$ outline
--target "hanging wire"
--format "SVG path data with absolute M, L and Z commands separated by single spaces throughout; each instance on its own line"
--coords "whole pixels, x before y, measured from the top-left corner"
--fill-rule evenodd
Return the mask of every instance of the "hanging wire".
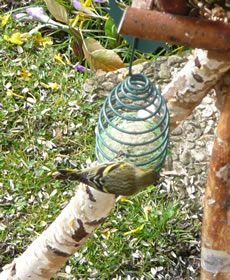
M 133 63 L 135 50 L 138 42 L 138 38 L 133 38 L 133 42 L 131 54 L 130 58 L 129 69 L 129 76 L 132 76 L 132 65 Z

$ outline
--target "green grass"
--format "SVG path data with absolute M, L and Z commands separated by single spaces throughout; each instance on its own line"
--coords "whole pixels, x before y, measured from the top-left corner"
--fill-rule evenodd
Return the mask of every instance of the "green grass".
M 184 214 L 178 201 L 174 201 L 165 195 L 159 195 L 158 190 L 154 188 L 149 192 L 145 192 L 132 198 L 133 204 L 127 203 L 118 203 L 115 207 L 113 214 L 96 232 L 92 238 L 87 243 L 84 253 L 77 258 L 73 257 L 69 260 L 74 266 L 78 266 L 79 275 L 86 276 L 90 276 L 90 273 L 85 274 L 87 270 L 97 270 L 97 276 L 102 277 L 99 279 L 106 279 L 106 277 L 114 277 L 117 273 L 124 277 L 128 275 L 135 277 L 140 277 L 145 274 L 148 279 L 152 279 L 149 272 L 152 266 L 161 265 L 170 268 L 170 263 L 173 259 L 171 253 L 173 248 L 177 257 L 179 252 L 175 245 L 180 241 L 185 243 L 192 239 L 192 233 L 184 228 L 181 222 L 183 220 L 185 213 Z M 135 233 L 128 235 L 123 234 L 144 224 L 143 229 Z M 149 219 L 150 220 L 146 221 L 143 208 L 147 206 L 150 208 Z M 106 229 L 113 233 L 107 238 L 104 234 L 104 241 L 101 237 Z M 82 256 L 86 259 L 86 262 L 79 266 Z M 164 248 L 171 248 L 165 251 L 162 255 Z M 157 201 L 153 198 L 154 195 L 157 199 Z
M 0 27 L 1 34 L 0 41 L 0 66 L 1 70 L 0 81 L 0 222 L 0 267 L 10 262 L 25 250 L 28 245 L 55 219 L 74 194 L 75 183 L 55 181 L 49 172 L 56 171 L 58 165 L 79 167 L 84 166 L 87 159 L 95 160 L 94 148 L 95 142 L 95 135 L 94 131 L 98 116 L 103 100 L 96 98 L 92 102 L 80 87 L 88 76 L 78 72 L 67 65 L 63 65 L 53 58 L 61 51 L 72 61 L 76 60 L 72 51 L 68 46 L 69 38 L 66 33 L 62 42 L 60 33 L 54 33 L 54 45 L 45 48 L 35 46 L 30 39 L 22 46 L 23 52 L 16 46 L 4 40 L 3 36 L 16 31 L 27 32 L 37 24 L 31 23 L 16 22 L 11 18 L 8 24 L 4 27 Z M 75 256 L 71 257 L 67 264 L 72 269 L 67 279 L 111 279 L 119 275 L 123 279 L 127 279 L 128 275 L 135 277 L 143 276 L 147 279 L 155 279 L 150 269 L 163 266 L 166 272 L 177 263 L 174 255 L 183 257 L 186 264 L 184 268 L 181 264 L 181 271 L 185 270 L 189 256 L 190 241 L 196 240 L 200 227 L 199 221 L 194 218 L 188 219 L 195 211 L 195 207 L 190 209 L 186 207 L 181 203 L 179 194 L 169 194 L 163 186 L 150 188 L 131 198 L 129 202 L 117 202 L 109 218 L 96 230 L 94 234 Z M 20 79 L 18 73 L 22 70 L 22 66 L 32 74 L 28 80 Z M 60 86 L 56 91 L 43 85 L 51 82 L 56 83 Z M 142 226 L 144 228 L 131 234 L 125 235 L 125 233 Z M 126 48 L 123 52 L 123 58 L 131 50 Z M 149 209 L 147 220 L 143 209 Z M 14 95 L 7 94 L 7 89 L 13 90 Z M 86 27 L 92 29 L 93 25 L 89 22 Z M 52 279 L 65 279 L 61 276 L 56 276 Z M 47 30 L 42 33 L 48 35 Z M 191 275 L 185 271 L 184 275 Z M 63 267 L 61 272 L 66 271 Z

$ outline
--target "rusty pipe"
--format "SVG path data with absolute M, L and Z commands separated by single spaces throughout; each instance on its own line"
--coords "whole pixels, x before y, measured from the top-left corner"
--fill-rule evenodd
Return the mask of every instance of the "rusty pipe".
M 171 43 L 174 44 L 188 46 L 195 48 L 201 48 L 209 50 L 228 51 L 230 50 L 230 24 L 219 22 L 210 21 L 203 19 L 191 17 L 170 14 L 161 12 L 154 10 L 147 10 L 132 8 L 127 8 L 124 13 L 118 29 L 121 34 L 130 35 L 134 37 Z

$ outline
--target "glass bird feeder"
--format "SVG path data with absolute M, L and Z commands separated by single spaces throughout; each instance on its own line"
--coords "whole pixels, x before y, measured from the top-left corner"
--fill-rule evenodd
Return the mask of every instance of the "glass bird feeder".
M 160 169 L 166 157 L 169 131 L 169 114 L 166 102 L 155 85 L 144 74 L 137 74 L 129 76 L 115 87 L 105 101 L 99 115 L 99 119 L 96 130 L 96 156 L 99 163 L 111 160 L 124 161 L 132 163 L 138 166 L 142 166 L 158 170 Z

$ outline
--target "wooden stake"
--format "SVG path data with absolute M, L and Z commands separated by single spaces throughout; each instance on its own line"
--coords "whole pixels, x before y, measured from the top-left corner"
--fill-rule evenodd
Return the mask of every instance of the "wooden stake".
M 230 280 L 230 86 L 229 86 L 222 112 L 219 121 L 211 159 L 209 169 L 204 205 L 204 209 L 202 235 L 201 266 L 201 280 Z

